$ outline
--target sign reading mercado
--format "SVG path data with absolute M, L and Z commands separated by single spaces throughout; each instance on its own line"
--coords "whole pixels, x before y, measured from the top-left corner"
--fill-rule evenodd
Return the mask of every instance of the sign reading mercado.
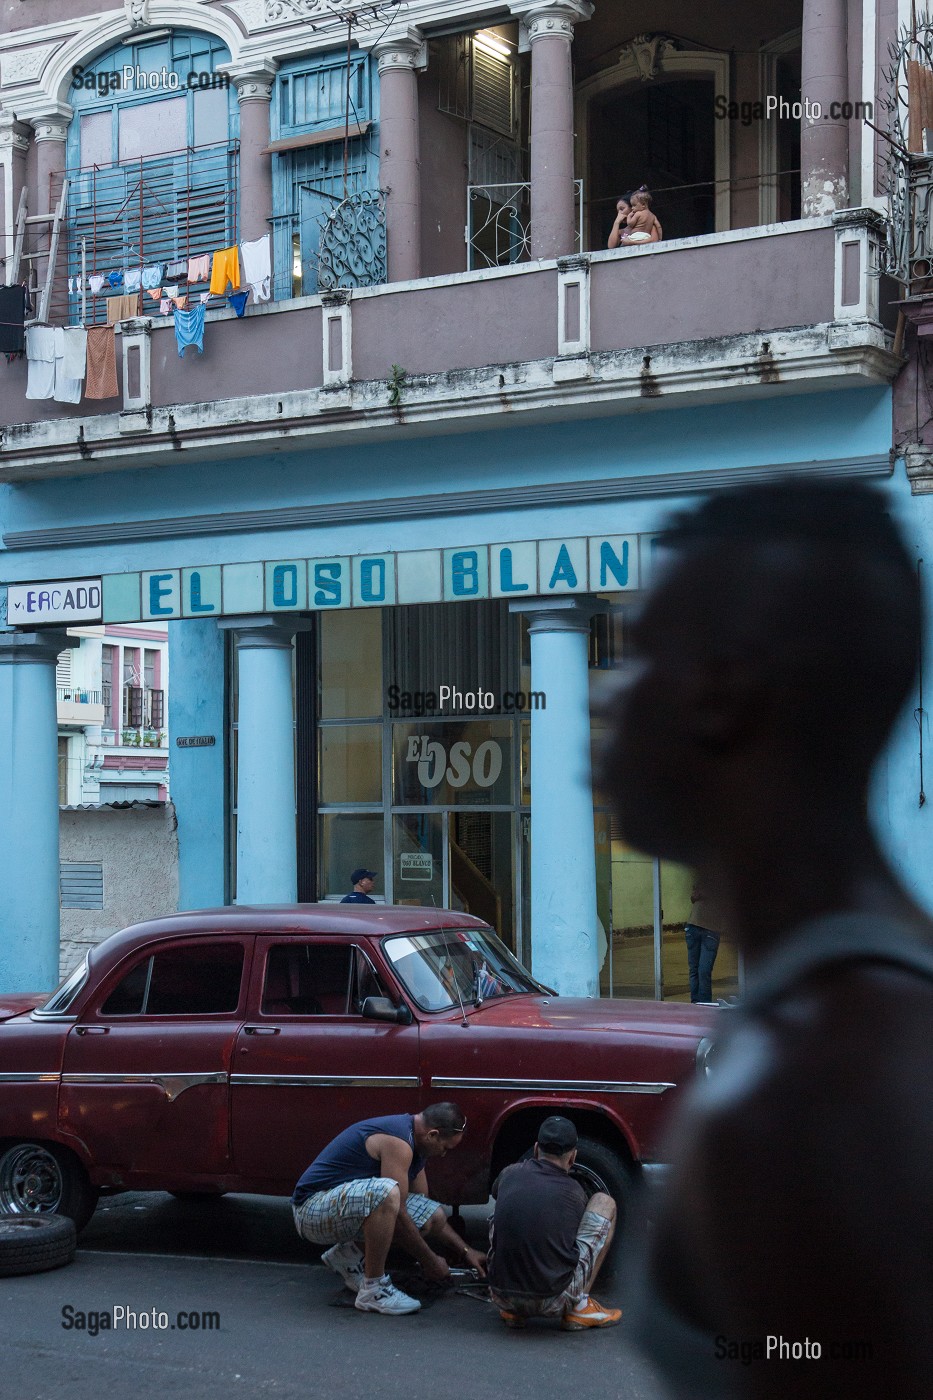
M 160 569 L 109 575 L 80 584 L 101 584 L 103 622 L 110 623 L 319 610 L 529 596 L 554 596 L 637 589 L 648 565 L 648 555 L 655 536 L 615 535 L 548 539 L 455 548 Z M 63 619 L 12 611 L 13 595 L 77 585 L 30 584 L 10 586 L 10 622 L 23 628 Z

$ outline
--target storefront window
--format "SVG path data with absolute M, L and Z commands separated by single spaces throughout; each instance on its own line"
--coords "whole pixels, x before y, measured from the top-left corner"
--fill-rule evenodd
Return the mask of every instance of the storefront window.
M 465 720 L 461 722 L 429 723 L 417 722 L 393 725 L 393 745 L 394 801 L 396 805 L 417 806 L 477 806 L 512 805 L 513 725 L 508 721 Z
M 405 905 L 424 905 L 442 908 L 447 906 L 444 896 L 443 819 L 441 813 L 412 813 L 393 817 L 394 903 Z
M 690 919 L 694 878 L 690 869 L 663 861 L 660 866 L 660 882 L 661 886 L 663 995 L 665 999 L 690 1001 L 689 969 L 685 925 Z M 737 946 L 729 930 L 717 929 L 720 939 L 712 969 L 712 998 L 717 999 L 735 995 L 739 990 Z
M 320 641 L 320 678 L 319 711 L 321 720 L 378 717 L 383 713 L 382 640 L 382 611 L 378 609 L 347 609 L 319 615 Z
M 601 970 L 601 990 L 603 995 L 655 998 L 654 925 L 654 861 L 616 839 L 611 842 L 611 934 L 609 954 Z
M 320 800 L 322 804 L 359 803 L 382 802 L 382 726 L 374 724 L 323 725 L 320 730 Z
M 321 840 L 320 847 L 319 890 L 321 899 L 338 899 L 351 891 L 349 877 L 354 868 L 365 867 L 377 872 L 373 893 L 374 898 L 382 898 L 385 890 L 384 863 L 384 823 L 381 811 L 374 813 L 343 813 L 325 814 L 320 818 Z
M 482 919 L 496 930 L 505 943 L 512 949 L 514 941 L 514 858 L 513 815 L 508 812 L 461 811 L 450 813 L 448 821 L 450 907 L 467 912 Z

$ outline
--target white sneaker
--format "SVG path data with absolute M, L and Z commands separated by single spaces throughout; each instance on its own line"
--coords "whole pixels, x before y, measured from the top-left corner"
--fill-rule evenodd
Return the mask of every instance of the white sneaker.
M 322 1263 L 341 1276 L 346 1286 L 354 1293 L 358 1293 L 365 1278 L 362 1252 L 352 1242 L 338 1243 L 323 1253 L 321 1257 Z
M 421 1306 L 420 1302 L 396 1288 L 387 1273 L 380 1279 L 373 1282 L 363 1281 L 361 1285 L 355 1301 L 355 1307 L 360 1310 L 384 1313 L 390 1315 L 402 1315 L 420 1310 Z

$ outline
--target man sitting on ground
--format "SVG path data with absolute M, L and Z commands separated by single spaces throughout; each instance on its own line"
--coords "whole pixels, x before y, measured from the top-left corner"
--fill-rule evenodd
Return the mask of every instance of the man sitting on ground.
M 470 1248 L 450 1227 L 442 1207 L 428 1197 L 424 1166 L 428 1158 L 442 1156 L 459 1145 L 466 1126 L 462 1110 L 450 1101 L 427 1106 L 421 1113 L 388 1116 L 359 1122 L 340 1133 L 318 1156 L 301 1177 L 291 1200 L 297 1232 L 310 1242 L 332 1246 L 321 1257 L 357 1296 L 355 1306 L 360 1310 L 396 1315 L 418 1311 L 420 1303 L 394 1286 L 385 1268 L 389 1247 L 395 1242 L 420 1264 L 427 1278 L 441 1283 L 451 1275 L 448 1263 L 431 1246 L 443 1246 L 469 1266 L 484 1274 L 485 1256 Z M 364 1251 L 354 1242 L 362 1239 Z
M 508 1327 L 523 1327 L 528 1316 L 559 1317 L 565 1331 L 612 1326 L 620 1321 L 620 1310 L 603 1307 L 588 1295 L 611 1244 L 616 1220 L 615 1201 L 606 1193 L 596 1193 L 588 1201 L 581 1186 L 569 1175 L 576 1158 L 577 1132 L 571 1121 L 558 1115 L 545 1119 L 538 1132 L 533 1157 L 505 1168 L 494 1187 L 496 1204 L 490 1231 L 489 1278 L 491 1297 Z

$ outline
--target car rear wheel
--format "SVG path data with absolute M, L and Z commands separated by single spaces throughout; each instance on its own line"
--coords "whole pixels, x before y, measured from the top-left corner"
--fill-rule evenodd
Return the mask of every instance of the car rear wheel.
M 76 1245 L 76 1233 L 73 1220 L 60 1216 L 0 1216 L 0 1278 L 32 1273 L 60 1267 L 73 1261 Z
M 82 1165 L 70 1151 L 55 1144 L 32 1142 L 19 1142 L 0 1148 L 0 1224 L 6 1216 L 34 1218 L 61 1216 L 72 1220 L 76 1232 L 84 1228 L 95 1210 L 99 1192 L 92 1185 Z

